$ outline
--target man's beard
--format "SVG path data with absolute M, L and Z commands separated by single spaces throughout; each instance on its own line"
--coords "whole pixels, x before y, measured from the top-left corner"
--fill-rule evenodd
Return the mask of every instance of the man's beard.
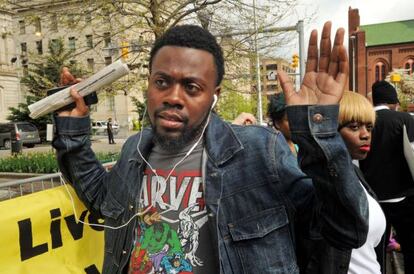
M 182 120 L 184 125 L 182 129 L 180 130 L 180 134 L 176 136 L 168 136 L 168 134 L 162 134 L 157 131 L 157 127 L 151 122 L 151 126 L 154 132 L 154 142 L 158 145 L 164 150 L 171 152 L 175 152 L 179 151 L 186 146 L 194 142 L 202 133 L 205 125 L 206 125 L 209 115 L 207 114 L 202 122 L 198 126 L 194 127 L 188 127 L 188 118 Z M 160 109 L 155 112 L 155 117 L 160 112 L 167 108 Z

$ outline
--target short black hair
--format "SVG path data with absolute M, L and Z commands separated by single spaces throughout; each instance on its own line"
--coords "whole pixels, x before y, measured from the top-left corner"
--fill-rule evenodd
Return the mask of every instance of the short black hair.
M 285 97 L 283 93 L 283 92 L 280 93 L 275 95 L 271 95 L 269 99 L 268 110 L 268 116 L 271 118 L 272 122 L 282 120 L 286 112 L 286 106 Z
M 217 87 L 221 82 L 223 78 L 225 70 L 224 67 L 224 59 L 222 50 L 215 37 L 208 31 L 196 25 L 182 25 L 178 26 L 175 26 L 169 29 L 160 37 L 156 40 L 150 52 L 149 69 L 150 73 L 153 60 L 158 51 L 165 46 L 172 46 L 185 47 L 203 50 L 212 54 L 215 62 L 217 75 L 216 83 Z

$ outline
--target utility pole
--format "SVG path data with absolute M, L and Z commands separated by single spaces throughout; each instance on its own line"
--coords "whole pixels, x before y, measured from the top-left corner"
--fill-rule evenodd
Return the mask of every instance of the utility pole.
M 253 7 L 254 27 L 255 34 L 254 37 L 254 48 L 256 55 L 256 68 L 257 86 L 256 84 L 258 95 L 258 107 L 257 105 L 258 111 L 257 115 L 258 117 L 259 123 L 261 126 L 263 122 L 262 103 L 262 98 L 261 81 L 260 60 L 260 58 L 258 50 L 257 40 L 258 32 L 256 20 L 256 2 L 257 1 L 253 0 Z

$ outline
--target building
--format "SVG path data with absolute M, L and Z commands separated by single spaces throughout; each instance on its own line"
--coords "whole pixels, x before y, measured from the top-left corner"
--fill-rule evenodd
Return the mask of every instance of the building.
M 0 122 L 6 121 L 9 113 L 8 108 L 11 107 L 17 107 L 18 103 L 21 102 L 23 96 L 20 91 L 19 71 L 15 68 L 17 67 L 16 61 L 17 61 L 14 41 L 12 36 L 13 30 L 13 13 L 9 11 L 0 9 Z
M 13 38 L 17 46 L 16 48 L 18 60 L 16 63 L 22 68 L 23 73 L 26 72 L 32 57 L 48 54 L 48 45 L 60 39 L 64 42 L 65 48 L 73 52 L 70 62 L 79 64 L 91 74 L 121 58 L 127 59 L 132 57 L 136 61 L 140 53 L 138 49 L 142 48 L 136 34 L 132 35 L 127 30 L 121 31 L 113 27 L 118 25 L 112 21 L 116 19 L 105 15 L 102 11 L 85 10 L 81 1 L 61 1 L 35 0 L 22 2 L 17 5 L 12 5 L 13 17 Z M 129 96 L 133 96 L 143 100 L 142 88 L 140 89 L 140 79 L 146 79 L 141 76 L 146 72 L 146 68 L 140 67 L 132 72 L 127 76 L 116 82 L 114 86 L 99 94 L 99 103 L 92 107 L 91 116 L 92 120 L 106 120 L 110 117 L 117 122 L 122 128 L 131 128 L 132 120 L 139 117 Z M 118 24 L 122 19 L 116 18 Z M 83 75 L 80 77 L 88 77 Z
M 371 87 L 374 82 L 380 80 L 384 80 L 393 69 L 406 69 L 408 73 L 412 73 L 414 69 L 414 20 L 390 22 L 368 25 L 360 25 L 360 18 L 358 9 L 353 9 L 350 7 L 348 13 L 348 34 L 350 65 L 349 89 L 356 91 L 365 96 L 371 91 Z
M 260 61 L 261 78 L 263 95 L 269 96 L 278 93 L 282 91 L 277 75 L 277 69 L 282 70 L 289 74 L 291 79 L 292 83 L 295 83 L 296 76 L 295 75 L 295 69 L 291 67 L 289 62 L 284 59 L 280 58 L 262 58 Z

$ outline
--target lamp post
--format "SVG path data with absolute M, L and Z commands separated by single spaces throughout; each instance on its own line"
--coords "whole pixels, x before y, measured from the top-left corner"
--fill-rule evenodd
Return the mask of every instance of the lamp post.
M 262 103 L 261 77 L 260 64 L 260 58 L 258 50 L 257 42 L 258 30 L 256 20 L 256 2 L 257 1 L 253 0 L 253 7 L 254 27 L 254 33 L 255 31 L 254 40 L 254 48 L 256 55 L 256 66 L 257 82 L 258 102 L 257 104 L 258 112 L 257 114 L 260 126 L 263 122 Z
M 350 38 L 352 46 L 352 91 L 355 92 L 356 92 L 356 56 L 355 52 L 356 48 L 355 49 L 356 41 L 356 37 L 355 35 L 351 35 Z

